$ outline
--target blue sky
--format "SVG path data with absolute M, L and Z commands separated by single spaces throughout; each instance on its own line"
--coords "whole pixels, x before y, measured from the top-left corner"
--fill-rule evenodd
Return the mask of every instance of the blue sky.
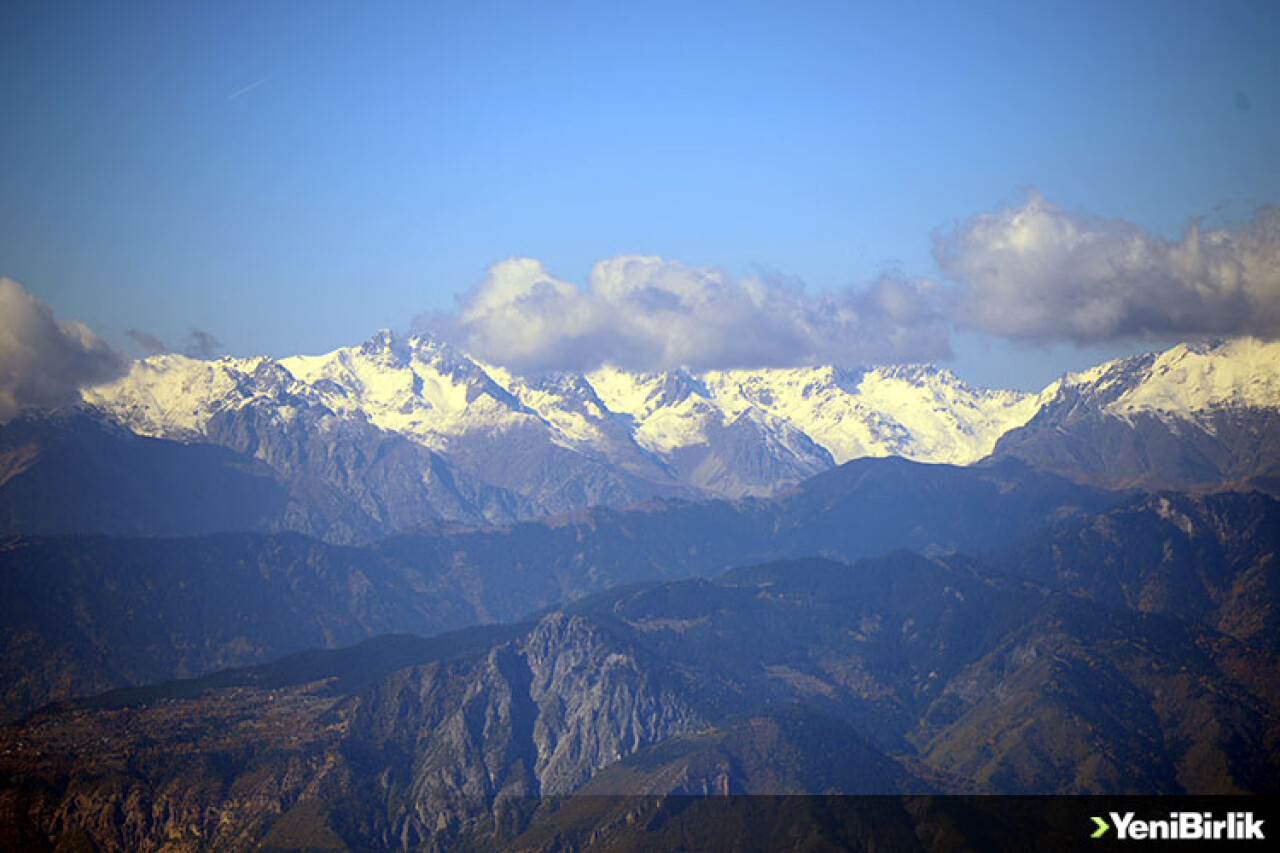
M 978 218 L 1026 208 L 1029 190 L 1062 219 L 1109 233 L 1176 242 L 1197 219 L 1208 229 L 1247 230 L 1262 206 L 1280 204 L 1280 7 L 1275 2 L 1006 4 L 964 3 L 262 3 L 9 3 L 0 10 L 0 271 L 65 318 L 82 320 L 110 344 L 136 356 L 130 329 L 176 344 L 195 328 L 214 335 L 231 355 L 312 353 L 359 342 L 381 327 L 407 329 L 416 317 L 465 314 L 499 262 L 516 256 L 537 259 L 555 282 L 586 289 L 597 261 L 621 255 L 656 255 L 730 278 L 780 281 L 809 300 L 865 291 L 885 274 L 1000 294 L 1008 282 L 953 282 L 984 268 L 986 244 L 944 268 L 935 255 L 936 240 L 953 240 Z M 1117 321 L 1113 334 L 1041 334 L 1043 322 L 1008 330 L 971 308 L 950 331 L 951 366 L 972 382 L 1039 387 L 1061 371 L 1199 331 L 1183 320 L 1148 327 Z M 1206 332 L 1233 331 L 1227 319 Z

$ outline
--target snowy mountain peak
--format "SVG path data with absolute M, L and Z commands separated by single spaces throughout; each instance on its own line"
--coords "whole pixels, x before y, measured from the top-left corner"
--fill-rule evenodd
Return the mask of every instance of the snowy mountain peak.
M 694 397 L 706 401 L 708 394 L 705 384 L 683 369 L 656 373 L 635 373 L 607 366 L 591 372 L 585 377 L 611 411 L 629 415 L 638 422 L 642 422 L 660 410 L 683 406 Z
M 728 412 L 754 405 L 778 418 L 798 425 L 839 463 L 857 457 L 897 455 L 921 461 L 967 464 L 988 454 L 1002 433 L 1027 421 L 1034 412 L 1034 398 L 1021 392 L 980 390 L 958 380 L 952 373 L 929 366 L 880 367 L 856 370 L 828 367 L 708 373 L 705 378 L 715 400 Z
M 1191 413 L 1222 407 L 1240 408 L 1249 407 L 1263 408 L 1280 406 L 1280 342 L 1266 342 L 1246 338 L 1195 345 L 1179 345 L 1155 357 L 1143 381 L 1121 396 L 1113 405 L 1117 411 L 1144 411 Z
M 367 341 L 360 345 L 359 350 L 361 354 L 370 358 L 379 359 L 395 363 L 404 364 L 408 362 L 410 355 L 404 340 L 388 329 L 382 329 L 377 332 Z
M 461 453 L 486 464 L 517 465 L 530 448 L 551 446 L 663 487 L 689 486 L 719 494 L 763 494 L 837 463 L 860 457 L 895 455 L 918 461 L 969 464 L 990 454 L 998 439 L 1044 412 L 1094 412 L 1124 419 L 1144 411 L 1162 418 L 1189 418 L 1228 407 L 1280 407 L 1280 344 L 1246 339 L 1175 347 L 1165 352 L 1118 360 L 1060 379 L 1039 395 L 972 387 L 947 370 L 924 364 L 851 369 L 833 367 L 646 373 L 604 367 L 585 374 L 555 373 L 526 377 L 478 360 L 434 337 L 380 332 L 364 343 L 320 355 L 202 361 L 171 354 L 137 361 L 125 378 L 84 392 L 85 400 L 140 434 L 209 441 L 209 424 L 218 413 L 252 406 L 263 415 L 287 420 L 304 407 L 315 407 L 323 418 L 345 419 L 395 434 L 442 454 Z
M 1049 387 L 1041 396 L 1043 405 L 1070 396 L 1080 405 L 1089 405 L 1121 419 L 1145 412 L 1162 418 L 1193 418 L 1221 408 L 1280 408 L 1280 342 L 1264 342 L 1250 337 L 1230 340 L 1180 344 L 1160 353 L 1149 353 L 1109 362 L 1076 374 L 1069 374 Z
M 202 360 L 176 354 L 163 354 L 135 361 L 126 375 L 112 383 L 85 390 L 82 395 L 86 402 L 105 412 L 138 434 L 187 440 L 200 439 L 210 419 L 221 410 L 238 408 L 256 401 L 266 401 L 286 405 L 288 396 L 305 391 L 288 371 L 267 357 L 243 358 L 224 357 L 216 360 Z
M 490 376 L 482 367 L 442 342 L 423 335 L 402 338 L 383 331 L 359 347 L 343 348 L 319 356 L 296 356 L 280 360 L 280 364 L 301 381 L 316 390 L 323 402 L 335 411 L 354 417 L 363 417 L 384 430 L 404 434 L 433 449 L 442 449 L 451 437 L 477 429 L 496 429 L 527 416 L 518 400 Z
M 1280 479 L 1280 463 L 1275 454 L 1280 406 L 1280 344 L 1247 339 L 1174 346 L 1167 351 L 1122 358 L 1064 378 L 1044 390 L 1036 416 L 1024 427 L 1002 436 L 995 454 L 1020 458 L 1039 467 L 1124 485 L 1143 484 L 1164 488 L 1174 483 L 1271 489 Z

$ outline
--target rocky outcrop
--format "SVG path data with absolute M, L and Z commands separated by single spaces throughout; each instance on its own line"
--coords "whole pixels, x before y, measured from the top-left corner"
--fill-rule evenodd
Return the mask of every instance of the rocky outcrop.
M 41 714 L 0 738 L 0 808 L 13 819 L 0 842 L 40 838 L 79 839 L 100 851 L 249 849 L 256 840 L 304 839 L 321 850 L 325 838 L 357 837 L 382 849 L 443 850 L 459 837 L 484 837 L 521 828 L 536 797 L 572 792 L 605 766 L 660 741 L 699 729 L 706 723 L 683 696 L 679 677 L 592 618 L 553 613 L 520 637 L 494 646 L 479 656 L 437 659 L 391 673 L 345 698 L 333 695 L 332 682 L 322 681 L 276 687 L 240 686 L 179 701 L 163 698 L 126 708 Z
M 453 838 L 485 831 L 528 798 L 569 793 L 580 786 L 598 770 L 656 742 L 697 728 L 703 720 L 683 696 L 677 676 L 591 619 L 555 613 L 541 620 L 524 638 L 494 648 L 482 659 L 461 666 L 430 665 L 398 673 L 352 701 L 348 711 L 353 754 L 370 756 L 371 777 L 388 840 L 444 843 Z

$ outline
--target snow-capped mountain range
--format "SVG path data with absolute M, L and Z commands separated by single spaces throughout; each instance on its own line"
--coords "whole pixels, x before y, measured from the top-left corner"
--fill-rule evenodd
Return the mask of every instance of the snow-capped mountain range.
M 461 441 L 483 437 L 496 442 L 511 431 L 538 429 L 554 444 L 647 477 L 674 479 L 721 494 L 767 493 L 850 458 L 895 455 L 920 461 L 968 464 L 988 454 L 999 436 L 1026 421 L 1036 410 L 1036 396 L 1013 391 L 989 391 L 966 384 L 946 370 L 929 367 L 889 367 L 849 371 L 830 367 L 744 371 L 633 373 L 606 367 L 587 374 L 557 374 L 530 378 L 478 361 L 429 336 L 398 337 L 385 331 L 364 344 L 316 356 L 237 358 L 202 361 L 173 354 L 138 360 L 124 379 L 88 390 L 84 399 L 139 434 L 192 441 L 207 438 L 210 420 L 220 412 L 270 400 L 284 418 L 299 405 L 323 406 L 336 417 L 365 422 L 447 456 Z M 711 443 L 726 432 L 749 432 L 761 441 L 762 453 L 795 474 L 757 483 L 747 475 L 715 477 L 707 470 L 676 474 L 680 457 Z
M 1166 351 L 1112 361 L 1056 381 L 1038 396 L 1035 413 L 1027 423 L 999 438 L 994 454 L 1019 457 L 1040 467 L 1092 476 L 1096 481 L 1147 486 L 1247 486 L 1280 494 L 1280 343 L 1241 338 L 1228 341 L 1178 345 Z
M 1121 419 L 1143 414 L 1169 419 L 1202 419 L 1214 412 L 1235 409 L 1280 407 L 1280 343 L 1240 337 L 1234 340 L 1178 345 L 1164 352 L 1150 353 L 1105 363 L 1080 373 L 1068 374 L 1042 391 L 1038 407 L 1070 395 L 1086 394 L 1103 413 Z
M 461 505 L 489 495 L 469 518 L 495 521 L 540 515 L 595 503 L 624 504 L 655 495 L 739 497 L 770 494 L 853 458 L 895 456 L 923 462 L 969 465 L 1004 447 L 1027 449 L 1028 436 L 1089 416 L 1129 427 L 1149 419 L 1213 431 L 1224 413 L 1280 409 L 1280 344 L 1247 339 L 1176 347 L 1165 352 L 1120 360 L 1061 378 L 1039 394 L 978 388 L 937 367 L 816 368 L 637 373 L 606 367 L 587 373 L 526 377 L 478 360 L 431 336 L 380 333 L 362 345 L 315 356 L 201 359 L 164 354 L 136 361 L 123 379 L 84 391 L 84 401 L 140 435 L 228 445 L 271 463 L 306 455 L 273 445 L 272 431 L 307 431 L 311 457 L 318 453 L 313 436 L 341 430 L 358 446 L 374 437 L 409 444 L 436 469 L 434 486 L 447 485 Z M 358 465 L 340 476 L 359 476 Z

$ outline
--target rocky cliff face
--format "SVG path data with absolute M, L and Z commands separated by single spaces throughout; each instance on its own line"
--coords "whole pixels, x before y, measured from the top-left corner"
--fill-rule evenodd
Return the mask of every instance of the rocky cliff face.
M 325 839 L 343 837 L 390 849 L 447 849 L 455 839 L 498 832 L 536 797 L 572 792 L 601 768 L 654 743 L 699 729 L 706 723 L 682 696 L 681 676 L 591 618 L 556 613 L 544 618 L 516 640 L 495 645 L 480 655 L 451 660 L 427 646 L 418 654 L 425 662 L 397 671 L 350 695 L 335 695 L 331 679 L 265 688 L 250 683 L 184 700 L 161 698 L 123 709 L 50 711 L 9 732 L 0 752 L 6 786 L 23 777 L 27 783 L 0 792 L 0 806 L 10 817 L 0 841 L 44 847 L 45 834 L 86 842 L 98 850 L 247 850 L 257 839 L 270 846 L 300 835 L 323 850 Z
M 341 418 L 319 406 L 300 406 L 284 415 L 274 403 L 257 401 L 239 407 L 223 409 L 209 417 L 201 439 L 233 450 L 266 464 L 289 489 L 290 499 L 287 515 L 277 526 L 341 543 L 372 541 L 392 531 L 411 532 L 442 521 L 475 524 L 505 521 L 533 513 L 522 497 L 465 476 L 436 453 L 401 436 L 388 433 L 360 421 Z
M 352 737 L 347 754 L 379 757 L 363 764 L 358 758 L 352 772 L 374 771 L 372 800 L 381 803 L 369 820 L 385 822 L 385 837 L 411 845 L 432 839 L 432 845 L 484 830 L 502 819 L 503 809 L 523 807 L 521 799 L 571 793 L 601 768 L 658 741 L 698 728 L 702 720 L 683 697 L 679 678 L 638 649 L 612 636 L 593 620 L 554 613 L 537 623 L 522 639 L 495 648 L 482 659 L 456 666 L 425 666 L 393 675 L 343 709 Z
M 982 445 L 1027 399 L 992 397 L 953 417 L 963 391 L 927 370 L 640 376 L 611 373 L 521 381 L 429 342 L 386 339 L 311 361 L 156 359 L 97 403 L 134 428 L 222 446 L 151 440 L 89 417 L 19 419 L 0 432 L 0 493 L 15 523 L 37 494 L 59 525 L 81 511 L 112 533 L 206 533 L 194 538 L 11 537 L 0 542 L 0 683 L 13 723 L 0 727 L 0 848 L 29 850 L 455 849 L 469 845 L 549 850 L 664 827 L 695 838 L 703 807 L 679 815 L 627 799 L 727 792 L 1276 793 L 1280 774 L 1276 586 L 1280 504 L 1262 493 L 1112 492 L 1029 467 L 1018 455 L 1080 473 L 1199 484 L 1271 477 L 1275 455 L 1275 347 L 1252 342 L 1206 345 L 1107 365 L 1055 385 L 1026 429 L 1009 434 L 997 459 L 966 467 L 859 458 L 825 471 L 846 452 L 952 453 Z M 285 526 L 353 540 L 417 524 L 484 523 L 588 503 L 630 502 L 654 488 L 752 494 L 823 468 L 822 473 L 768 498 L 697 502 L 657 500 L 625 510 L 600 507 L 499 529 L 450 529 L 350 548 L 260 529 Z M 421 637 L 388 637 L 345 646 L 382 632 L 436 632 L 524 617 L 531 621 Z M 556 804 L 562 793 L 619 795 L 584 811 Z M 42 703 L 124 684 L 146 685 L 39 708 Z M 248 517 L 259 532 L 207 533 Z M 181 492 L 186 471 L 217 493 Z M 865 843 L 866 829 L 842 827 L 830 836 Z M 114 477 L 142 499 L 112 501 Z M 200 515 L 211 496 L 223 514 Z
M 449 850 L 461 847 L 555 849 L 545 833 L 558 826 L 571 836 L 621 819 L 606 802 L 565 825 L 558 795 L 576 792 L 626 798 L 715 793 L 895 793 L 930 790 L 1007 793 L 1275 793 L 1279 767 L 1273 638 L 1236 639 L 1178 617 L 1113 606 L 1009 577 L 966 557 L 931 561 L 905 552 L 852 565 L 810 560 L 745 568 L 720 577 L 611 591 L 522 626 L 421 639 L 393 638 L 189 682 L 135 689 L 42 711 L 0 733 L 0 845 L 36 850 L 81 846 L 98 850 L 342 849 Z M 618 805 L 638 820 L 646 806 Z

